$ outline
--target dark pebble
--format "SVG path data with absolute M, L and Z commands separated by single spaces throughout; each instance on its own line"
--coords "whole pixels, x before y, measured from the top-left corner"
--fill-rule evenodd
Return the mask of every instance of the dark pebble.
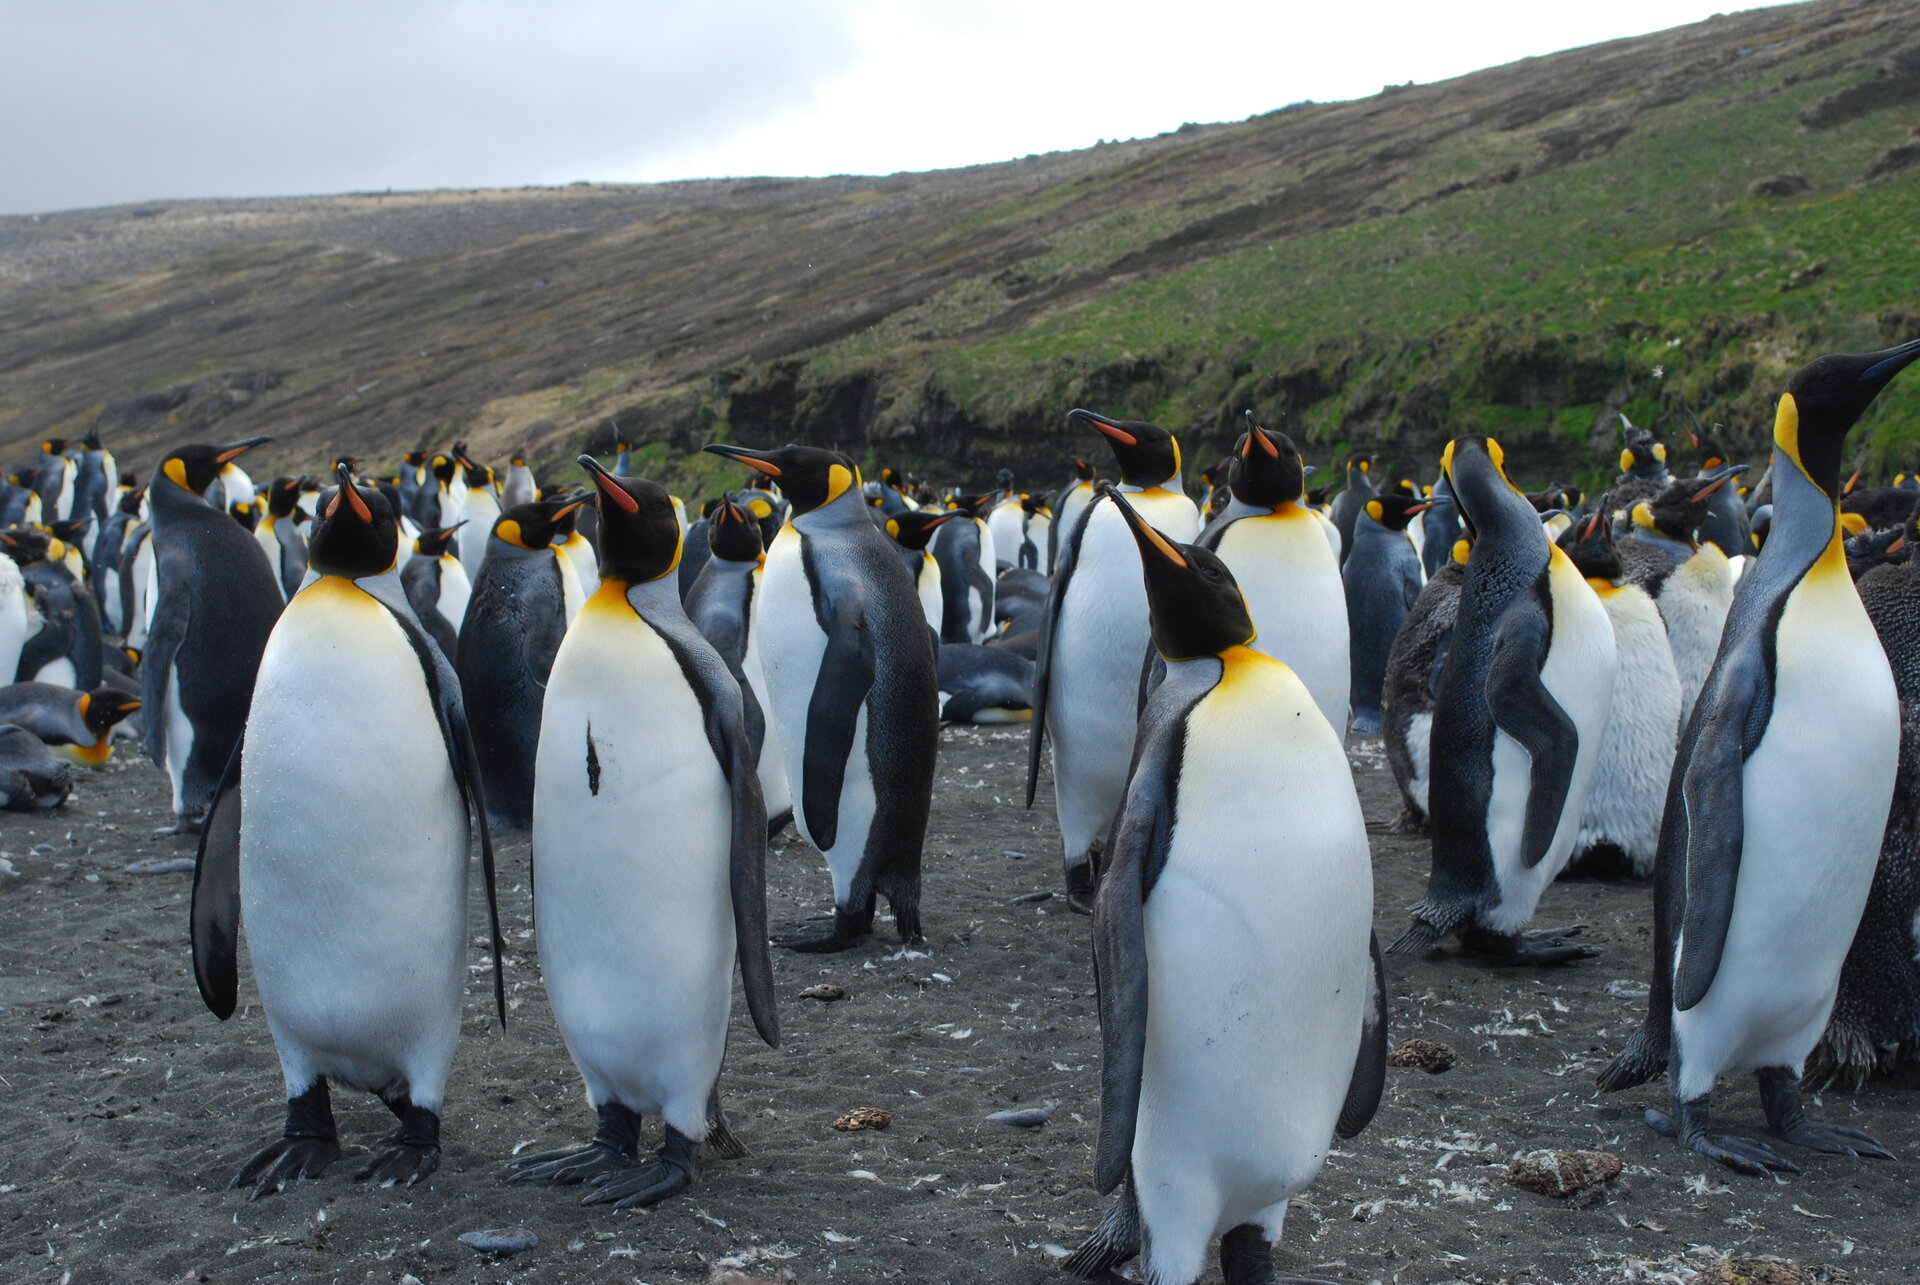
M 988 1122 L 1023 1128 L 1036 1128 L 1045 1124 L 1055 1112 L 1055 1104 L 1049 1103 L 1041 1107 L 1002 1111 L 991 1114 L 986 1118 Z
M 1024 852 L 1013 850 L 1003 850 L 1002 857 L 1015 860 L 1022 860 L 1026 859 L 1028 854 Z
M 1013 898 L 1008 904 L 1014 905 L 1039 903 L 1051 899 L 1054 895 L 1052 891 L 1042 890 Z
M 149 876 L 188 873 L 195 871 L 196 863 L 193 858 L 174 858 L 170 859 L 153 859 L 138 861 L 130 864 L 125 868 L 127 873 L 140 876 Z
M 480 1253 L 509 1256 L 537 1247 L 540 1242 L 538 1236 L 526 1229 L 484 1229 L 460 1234 L 458 1240 L 464 1245 Z

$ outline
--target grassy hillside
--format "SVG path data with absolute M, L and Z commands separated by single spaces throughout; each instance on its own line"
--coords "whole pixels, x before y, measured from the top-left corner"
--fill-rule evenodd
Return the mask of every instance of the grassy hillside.
M 1241 123 L 966 170 L 867 178 L 181 203 L 0 221 L 0 442 L 25 443 L 101 420 L 121 454 L 144 463 L 161 443 L 196 435 L 279 434 L 273 468 L 312 466 L 341 448 L 379 457 L 464 434 L 495 455 L 525 437 L 553 467 L 620 430 L 647 443 L 657 471 L 686 486 L 704 480 L 687 449 L 721 437 L 763 445 L 798 437 L 978 483 L 1004 462 L 1045 484 L 1075 447 L 1062 416 L 1075 403 L 1154 419 L 1187 432 L 1189 460 L 1217 454 L 1245 405 L 1284 423 L 1316 457 L 1365 443 L 1422 472 L 1456 431 L 1496 432 L 1528 472 L 1598 477 L 1615 453 L 1614 412 L 1676 425 L 1683 400 L 1757 453 L 1784 373 L 1820 349 L 1874 347 L 1920 334 L 1920 7 L 1895 0 L 1825 0 L 1743 14 L 1340 104 L 1297 105 Z M 1861 458 L 1877 471 L 1920 465 L 1920 384 L 1897 384 L 1877 411 Z

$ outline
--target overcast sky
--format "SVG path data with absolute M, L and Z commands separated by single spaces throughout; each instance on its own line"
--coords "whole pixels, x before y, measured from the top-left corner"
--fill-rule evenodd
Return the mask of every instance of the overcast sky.
M 955 166 L 1159 133 L 1185 123 L 1236 120 L 1297 101 L 1363 97 L 1390 83 L 1434 81 L 1527 56 L 1697 21 L 1720 9 L 1758 7 L 1707 0 L 1613 0 L 1600 4 L 1496 0 L 742 0 L 234 0 L 0 0 L 0 213 L 36 212 L 152 199 L 771 174 L 879 173 Z

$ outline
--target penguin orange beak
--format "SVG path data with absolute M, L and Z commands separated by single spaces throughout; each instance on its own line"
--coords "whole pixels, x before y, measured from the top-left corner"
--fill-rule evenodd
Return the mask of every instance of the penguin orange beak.
M 1903 533 L 1887 546 L 1886 553 L 1891 554 L 1901 551 L 1905 546 L 1905 535 Z
M 1410 516 L 1416 515 L 1424 512 L 1432 507 L 1432 502 L 1427 502 L 1408 507 L 1406 512 Z
M 770 477 L 778 477 L 782 475 L 780 467 L 762 457 L 760 453 L 746 448 L 723 444 L 709 444 L 703 448 L 704 451 L 735 460 L 748 466 Z
M 1592 538 L 1596 534 L 1602 515 L 1597 512 L 1589 517 L 1582 530 L 1579 539 L 1583 542 Z
M 274 439 L 270 436 L 257 436 L 236 442 L 222 449 L 216 456 L 216 460 L 223 466 L 247 451 L 257 446 L 271 442 Z
M 1121 493 L 1109 483 L 1105 485 L 1103 493 L 1113 502 L 1128 524 L 1143 554 L 1156 553 L 1177 567 L 1186 568 L 1189 564 L 1185 556 L 1159 532 L 1144 520 L 1127 502 Z
M 1077 408 L 1070 411 L 1068 416 L 1070 420 L 1079 420 L 1108 438 L 1118 443 L 1130 446 L 1138 445 L 1138 439 L 1109 419 L 1092 411 Z
M 352 479 L 350 467 L 345 460 L 337 466 L 336 473 L 339 483 L 339 488 L 327 507 L 325 515 L 328 519 L 334 518 L 340 510 L 343 501 L 349 504 L 356 518 L 363 523 L 371 523 L 373 519 L 370 509 L 358 495 Z
M 593 478 L 597 490 L 604 500 L 608 499 L 629 514 L 637 514 L 639 510 L 638 501 L 619 485 L 612 474 L 590 455 L 582 454 L 576 460 Z M 567 512 L 572 510 L 565 510 L 555 516 L 556 521 Z
M 925 524 L 925 529 L 930 531 L 936 529 L 958 515 L 958 510 L 943 513 Z
M 1850 477 L 1843 488 L 1842 493 L 1843 496 L 1849 495 L 1854 491 L 1858 484 L 1862 473 L 1862 469 L 1856 469 Z

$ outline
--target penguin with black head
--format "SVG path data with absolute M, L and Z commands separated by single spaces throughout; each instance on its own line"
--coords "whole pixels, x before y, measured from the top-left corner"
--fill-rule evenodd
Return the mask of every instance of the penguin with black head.
M 1886 1149 L 1862 1130 L 1811 1122 L 1802 1107 L 1799 1080 L 1834 1005 L 1841 970 L 1867 901 L 1892 801 L 1900 741 L 1900 706 L 1888 659 L 1847 570 L 1838 511 L 1846 435 L 1882 389 L 1920 354 L 1920 340 L 1868 354 L 1823 356 L 1793 373 L 1780 400 L 1774 429 L 1772 526 L 1766 544 L 1740 583 L 1715 661 L 1678 745 L 1656 863 L 1654 961 L 1648 1017 L 1599 1081 L 1603 1090 L 1625 1089 L 1669 1070 L 1674 1112 L 1647 1112 L 1649 1126 L 1738 1171 L 1756 1174 L 1796 1167 L 1764 1142 L 1709 1132 L 1711 1091 L 1722 1072 L 1753 1072 L 1770 1134 L 1789 1144 L 1827 1153 L 1887 1157 Z
M 430 528 L 420 532 L 413 542 L 413 555 L 400 570 L 402 585 L 409 601 L 426 630 L 450 659 L 456 654 L 458 637 L 473 587 L 457 552 L 458 525 L 452 528 Z
M 599 1121 L 588 1145 L 513 1160 L 516 1180 L 593 1185 L 583 1203 L 646 1208 L 686 1189 L 699 1177 L 704 1143 L 728 1154 L 743 1154 L 717 1108 L 736 958 L 754 1026 L 768 1045 L 778 1046 L 778 1030 L 765 910 L 766 817 L 745 723 L 742 685 L 683 610 L 676 580 L 683 536 L 668 492 L 648 479 L 615 476 L 585 454 L 578 461 L 594 478 L 601 515 L 599 585 L 567 631 L 549 678 L 540 735 L 532 858 L 538 873 L 535 925 L 542 970 L 558 1024 Z M 636 1164 L 643 1115 L 663 1117 L 666 1137 L 650 1163 Z
M 196 830 L 243 730 L 257 667 L 285 600 L 277 577 L 252 535 L 204 497 L 209 487 L 245 452 L 272 439 L 257 436 L 225 446 L 190 445 L 168 454 L 157 466 L 148 489 L 152 528 L 152 601 L 141 663 L 143 743 L 150 758 L 167 772 L 172 788 L 177 833 Z
M 1472 538 L 1465 582 L 1433 712 L 1429 800 L 1433 865 L 1427 896 L 1412 909 L 1415 922 L 1390 950 L 1396 953 L 1425 947 L 1457 932 L 1468 952 L 1515 964 L 1555 965 L 1594 954 L 1555 932 L 1524 933 L 1540 897 L 1570 857 L 1607 719 L 1616 662 L 1612 628 L 1597 597 L 1564 552 L 1549 542 L 1532 506 L 1506 477 L 1499 443 L 1483 436 L 1462 436 L 1449 444 L 1442 461 Z
M 506 1021 L 493 862 L 479 775 L 458 680 L 420 626 L 392 575 L 399 538 L 396 516 L 379 490 L 356 486 L 342 465 L 312 524 L 309 544 L 314 577 L 286 606 L 261 657 L 243 741 L 228 761 L 201 840 L 192 899 L 192 957 L 202 998 L 222 1021 L 236 1010 L 239 931 L 243 925 L 262 1008 L 279 1054 L 288 1103 L 284 1134 L 251 1158 L 231 1182 L 261 1199 L 297 1179 L 317 1177 L 341 1155 L 329 1084 L 376 1094 L 399 1122 L 358 1176 L 379 1186 L 415 1185 L 438 1167 L 444 1089 L 459 1036 L 468 951 L 468 849 L 476 827 L 490 918 L 496 1012 Z
M 1381 702 L 1388 657 L 1399 627 L 1419 595 L 1423 580 L 1420 556 L 1406 533 L 1411 522 L 1426 509 L 1426 502 L 1398 491 L 1386 491 L 1367 501 L 1354 523 L 1349 554 L 1341 567 L 1350 640 L 1352 732 L 1357 735 L 1378 735 L 1381 727 Z
M 938 530 L 962 515 L 957 511 L 903 510 L 884 519 L 882 528 L 899 549 L 903 562 L 913 576 L 918 600 L 937 644 L 945 610 L 943 572 L 938 560 L 927 548 Z
M 902 941 L 920 941 L 921 858 L 933 782 L 938 715 L 934 647 L 910 578 L 893 544 L 867 518 L 857 466 L 840 452 L 794 445 L 768 451 L 713 444 L 704 449 L 739 461 L 780 483 L 792 514 L 772 543 L 762 575 L 757 629 L 773 722 L 784 748 L 796 822 L 803 836 L 825 855 L 833 879 L 834 913 L 782 934 L 780 944 L 802 951 L 837 951 L 858 945 L 871 931 L 878 894 L 887 896 Z
M 1372 878 L 1365 823 L 1340 738 L 1287 665 L 1253 649 L 1254 625 L 1232 575 L 1209 549 L 1174 542 L 1148 524 L 1124 496 L 1111 493 L 1101 506 L 1121 516 L 1136 541 L 1152 615 L 1152 639 L 1167 668 L 1140 721 L 1125 797 L 1102 868 L 1094 913 L 1094 951 L 1103 1054 L 1094 1185 L 1102 1194 L 1126 1186 L 1095 1233 L 1064 1264 L 1075 1275 L 1094 1279 L 1140 1252 L 1149 1281 L 1198 1282 L 1215 1237 L 1226 1285 L 1274 1282 L 1270 1248 L 1280 1238 L 1289 1201 L 1315 1178 L 1335 1137 L 1350 1138 L 1367 1126 L 1382 1096 L 1387 1056 L 1386 1000 L 1372 920 Z

